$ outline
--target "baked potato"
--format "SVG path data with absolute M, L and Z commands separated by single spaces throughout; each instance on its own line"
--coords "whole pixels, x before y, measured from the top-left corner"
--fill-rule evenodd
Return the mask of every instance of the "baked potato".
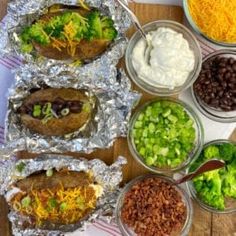
M 16 193 L 12 195 L 8 202 L 12 209 L 22 215 L 29 217 L 29 224 L 25 227 L 53 230 L 63 225 L 75 224 L 86 217 L 96 208 L 97 198 L 101 196 L 103 192 L 103 189 L 100 185 L 95 183 L 93 177 L 90 173 L 71 171 L 66 169 L 58 171 L 52 169 L 50 170 L 33 174 L 24 179 L 20 180 L 13 185 L 14 189 L 19 189 Z
M 99 11 L 94 9 L 90 10 L 82 8 L 66 8 L 55 11 L 46 13 L 30 26 L 25 27 L 20 34 L 21 48 L 23 52 L 30 52 L 35 49 L 39 55 L 49 58 L 59 60 L 65 60 L 70 59 L 84 61 L 95 58 L 104 52 L 109 45 L 117 36 L 117 32 L 114 26 L 114 23 L 112 19 L 106 16 L 101 15 Z
M 42 89 L 32 93 L 24 100 L 18 111 L 19 113 L 22 124 L 32 131 L 43 135 L 50 136 L 61 136 L 67 134 L 72 133 L 78 130 L 88 123 L 91 118 L 94 106 L 94 101 L 86 95 L 85 91 L 68 88 L 48 88 L 46 89 Z

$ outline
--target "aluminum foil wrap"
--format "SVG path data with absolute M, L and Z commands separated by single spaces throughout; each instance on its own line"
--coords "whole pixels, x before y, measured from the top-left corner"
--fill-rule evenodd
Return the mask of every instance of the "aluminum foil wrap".
M 110 218 L 110 216 L 106 216 L 113 211 L 119 192 L 119 184 L 122 180 L 122 173 L 121 169 L 122 165 L 126 164 L 126 159 L 120 156 L 111 166 L 107 166 L 104 162 L 98 159 L 89 160 L 81 158 L 77 159 L 68 156 L 52 154 L 44 154 L 46 155 L 41 155 L 34 159 L 20 160 L 16 162 L 11 161 L 0 166 L 0 194 L 4 194 L 7 201 L 9 202 L 12 197 L 16 194 L 16 187 L 12 187 L 18 180 L 23 179 L 32 174 L 41 170 L 55 169 L 58 171 L 65 168 L 72 171 L 85 172 L 92 172 L 94 177 L 95 182 L 102 186 L 103 190 L 102 196 L 97 199 L 96 209 L 86 218 L 75 224 L 65 225 L 61 225 L 58 229 L 51 231 L 43 229 L 33 229 L 28 228 L 24 229 L 24 222 L 28 222 L 31 220 L 26 216 L 20 215 L 12 209 L 9 214 L 9 218 L 12 224 L 12 231 L 15 236 L 30 236 L 35 235 L 46 236 L 65 235 L 65 232 L 71 232 L 77 230 L 81 231 L 86 229 L 86 227 L 96 219 L 100 217 L 103 219 Z M 18 165 L 24 166 L 19 171 Z
M 57 153 L 61 153 L 69 151 L 74 152 L 83 152 L 88 153 L 98 148 L 104 149 L 110 147 L 117 137 L 125 136 L 127 132 L 128 124 L 132 109 L 138 102 L 140 98 L 140 94 L 131 90 L 131 83 L 123 71 L 117 70 L 116 66 L 104 61 L 104 64 L 98 64 L 96 70 L 91 70 L 83 73 L 71 67 L 71 70 L 49 70 L 45 75 L 37 65 L 25 65 L 16 72 L 16 82 L 9 91 L 8 109 L 6 121 L 6 131 L 5 136 L 6 140 L 6 144 L 2 146 L 0 153 L 24 150 L 34 153 L 50 152 Z M 18 110 L 25 98 L 30 95 L 32 90 L 46 87 L 55 88 L 70 88 L 87 90 L 88 94 L 96 98 L 96 108 L 94 112 L 93 117 L 85 129 L 77 131 L 71 134 L 62 136 L 44 136 L 33 132 L 28 129 L 22 124 Z
M 49 6 L 56 4 L 62 4 L 66 5 L 79 6 L 79 1 L 77 0 L 10 0 L 8 5 L 7 14 L 5 20 L 5 25 L 0 30 L 0 36 L 1 40 L 0 49 L 0 54 L 3 55 L 16 54 L 28 63 L 33 63 L 42 68 L 49 67 L 55 67 L 59 68 L 65 64 L 72 63 L 69 61 L 61 61 L 39 57 L 35 57 L 34 55 L 22 53 L 20 47 L 19 35 L 23 27 L 30 25 L 44 13 Z M 118 4 L 116 0 L 85 0 L 84 2 L 90 7 L 99 9 L 102 14 L 110 16 L 113 19 L 115 27 L 118 32 L 118 36 L 103 54 L 99 57 L 81 66 L 88 69 L 92 67 L 96 67 L 97 63 L 101 62 L 105 60 L 110 62 L 112 64 L 117 64 L 119 59 L 123 56 L 127 41 L 127 40 L 124 34 L 131 24 L 130 18 L 126 11 Z

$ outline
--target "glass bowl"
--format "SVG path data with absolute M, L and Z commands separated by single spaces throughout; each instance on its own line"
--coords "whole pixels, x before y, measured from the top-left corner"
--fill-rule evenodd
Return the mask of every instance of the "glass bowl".
M 193 34 L 186 27 L 181 24 L 174 21 L 164 20 L 159 20 L 146 24 L 143 28 L 146 33 L 157 30 L 160 27 L 164 27 L 169 28 L 177 32 L 182 34 L 184 38 L 188 41 L 190 49 L 193 51 L 195 58 L 195 62 L 193 71 L 189 75 L 187 79 L 184 84 L 178 87 L 172 88 L 174 89 L 163 87 L 157 87 L 150 84 L 144 81 L 143 79 L 139 78 L 133 66 L 132 59 L 132 54 L 133 50 L 137 43 L 141 38 L 141 34 L 137 31 L 130 40 L 127 48 L 125 57 L 126 67 L 129 75 L 135 84 L 148 93 L 155 95 L 162 96 L 168 96 L 178 94 L 189 87 L 197 78 L 200 72 L 202 60 L 201 50 L 197 40 Z
M 231 213 L 236 212 L 236 199 L 234 200 L 232 200 L 227 203 L 229 205 L 223 210 L 219 210 L 215 208 L 208 205 L 201 200 L 198 195 L 195 189 L 192 181 L 188 181 L 187 183 L 187 187 L 191 195 L 196 202 L 204 209 L 210 212 L 219 214 L 218 213 L 222 214 L 227 213 Z M 236 145 L 236 142 L 228 140 L 220 139 L 219 140 L 215 140 L 207 143 L 204 145 L 203 150 L 207 147 L 211 145 L 219 144 L 228 143 Z M 187 169 L 187 174 L 189 171 L 189 169 Z
M 191 200 L 189 196 L 183 188 L 178 185 L 174 185 L 173 186 L 174 182 L 171 178 L 165 176 L 154 174 L 148 174 L 141 176 L 137 177 L 131 181 L 125 186 L 120 195 L 118 198 L 116 206 L 115 213 L 116 221 L 120 230 L 124 236 L 131 236 L 136 235 L 131 228 L 128 227 L 122 220 L 121 213 L 125 196 L 131 189 L 134 185 L 146 179 L 151 178 L 155 178 L 163 180 L 170 184 L 175 188 L 182 198 L 183 202 L 186 207 L 186 219 L 180 234 L 179 231 L 177 235 L 186 236 L 188 235 L 192 222 L 193 213 L 193 209 Z
M 200 111 L 203 114 L 210 119 L 211 119 L 218 122 L 227 123 L 236 122 L 236 110 L 234 111 L 227 112 L 222 110 L 213 108 L 208 105 L 205 103 L 195 94 L 193 86 L 191 86 L 191 92 L 193 100 L 196 106 Z M 210 54 L 206 57 L 204 58 L 203 63 L 203 64 L 208 60 L 218 56 L 227 57 L 232 57 L 236 59 L 236 51 L 226 49 L 224 50 L 217 50 L 217 51 Z
M 234 43 L 229 43 L 218 41 L 215 40 L 209 37 L 200 30 L 198 26 L 197 26 L 192 18 L 191 13 L 190 15 L 188 4 L 188 0 L 183 0 L 183 7 L 185 15 L 190 25 L 195 32 L 200 35 L 208 41 L 219 46 L 227 47 L 231 48 L 232 47 L 236 47 L 236 42 Z
M 176 172 L 180 171 L 186 168 L 200 153 L 203 145 L 204 135 L 202 124 L 200 119 L 198 116 L 192 109 L 189 105 L 182 101 L 177 99 L 171 98 L 167 98 L 161 97 L 163 98 L 158 98 L 150 101 L 139 107 L 137 111 L 135 112 L 130 121 L 127 139 L 128 141 L 128 146 L 130 151 L 132 155 L 135 159 L 137 161 L 143 166 L 147 169 L 153 172 L 160 174 L 172 174 Z M 141 112 L 146 109 L 149 105 L 159 101 L 166 101 L 179 105 L 184 108 L 184 109 L 193 121 L 193 126 L 195 129 L 195 134 L 196 134 L 194 147 L 193 147 L 191 152 L 189 153 L 188 154 L 186 159 L 179 165 L 175 167 L 162 168 L 153 166 L 150 166 L 145 163 L 144 159 L 139 153 L 136 148 L 136 147 L 132 133 L 135 123 Z

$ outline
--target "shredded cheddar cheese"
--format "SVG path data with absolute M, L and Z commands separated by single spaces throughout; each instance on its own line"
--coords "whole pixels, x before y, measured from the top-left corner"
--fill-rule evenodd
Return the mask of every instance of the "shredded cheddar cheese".
M 78 0 L 79 3 L 81 7 L 85 9 L 86 10 L 90 10 L 90 9 L 84 1 L 85 0 Z
M 90 211 L 96 207 L 96 202 L 97 198 L 96 191 L 96 186 L 93 185 L 74 188 L 65 189 L 62 185 L 58 188 L 52 189 L 37 190 L 33 190 L 27 195 L 31 200 L 30 206 L 25 207 L 21 205 L 20 200 L 26 196 L 21 195 L 21 198 L 17 197 L 14 198 L 12 203 L 14 210 L 21 212 L 22 214 L 29 215 L 33 216 L 36 220 L 37 225 L 41 225 L 43 221 L 47 221 L 54 222 L 64 224 L 70 224 L 76 222 L 82 218 Z
M 189 11 L 194 21 L 201 31 L 210 38 L 217 41 L 228 43 L 236 43 L 236 1 L 234 0 L 226 1 L 228 0 L 188 0 Z

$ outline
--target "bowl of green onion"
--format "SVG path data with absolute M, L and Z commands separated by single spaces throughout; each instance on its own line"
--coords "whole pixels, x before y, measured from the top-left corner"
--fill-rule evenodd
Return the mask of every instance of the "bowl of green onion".
M 224 160 L 226 164 L 224 168 L 219 169 L 207 172 L 200 175 L 196 177 L 191 181 L 187 185 L 190 192 L 192 196 L 201 207 L 208 211 L 215 213 L 229 213 L 236 212 L 236 142 L 231 141 L 227 140 L 215 140 L 205 144 L 201 153 L 197 159 L 189 166 L 187 172 L 191 172 L 193 171 L 204 162 L 211 159 L 217 159 Z
M 156 173 L 163 174 L 170 174 L 184 169 L 200 154 L 203 144 L 203 128 L 200 120 L 196 113 L 192 109 L 191 107 L 182 101 L 170 98 L 157 98 L 157 99 L 147 102 L 136 111 L 130 122 L 128 136 L 128 145 L 131 153 L 136 160 L 146 168 Z

